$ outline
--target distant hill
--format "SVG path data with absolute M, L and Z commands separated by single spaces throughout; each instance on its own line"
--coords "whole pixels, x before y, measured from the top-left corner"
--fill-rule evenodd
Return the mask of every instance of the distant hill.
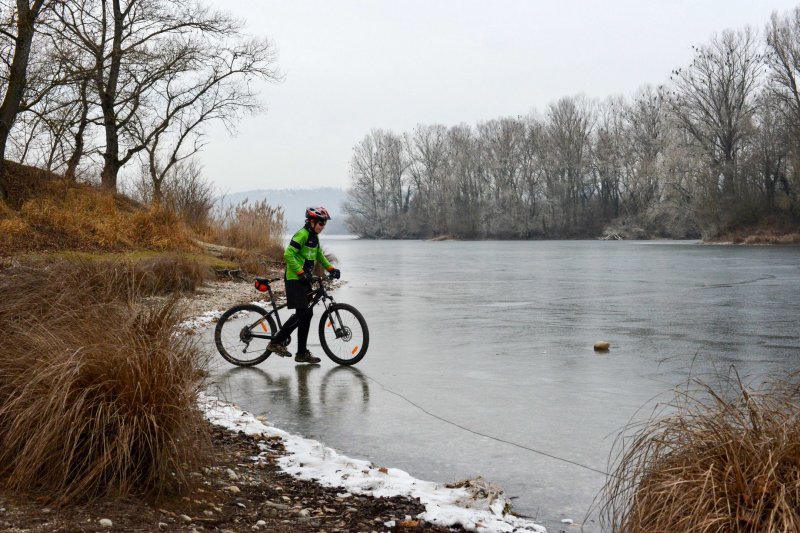
M 285 189 L 281 190 L 261 189 L 228 194 L 216 200 L 223 205 L 236 204 L 246 199 L 253 203 L 266 199 L 271 206 L 279 206 L 283 208 L 287 223 L 287 231 L 291 233 L 303 226 L 304 222 L 304 216 L 305 208 L 309 206 L 323 206 L 331 212 L 332 219 L 326 227 L 325 234 L 345 234 L 349 233 L 343 221 L 342 204 L 347 196 L 345 189 L 328 187 L 309 189 Z

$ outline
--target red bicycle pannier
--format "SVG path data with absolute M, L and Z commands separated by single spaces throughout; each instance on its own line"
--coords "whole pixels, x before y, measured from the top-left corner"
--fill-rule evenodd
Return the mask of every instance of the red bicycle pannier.
M 260 280 L 256 280 L 255 283 L 255 287 L 258 291 L 262 292 L 266 292 L 268 289 L 268 284 Z

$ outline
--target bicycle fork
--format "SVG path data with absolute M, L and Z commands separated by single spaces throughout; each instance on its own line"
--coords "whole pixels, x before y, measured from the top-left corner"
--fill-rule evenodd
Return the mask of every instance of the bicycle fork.
M 337 309 L 335 309 L 331 312 L 330 308 L 328 308 L 329 315 L 328 316 L 328 322 L 326 326 L 333 328 L 336 339 L 342 338 L 347 341 L 350 340 L 351 334 L 350 330 L 344 325 Z

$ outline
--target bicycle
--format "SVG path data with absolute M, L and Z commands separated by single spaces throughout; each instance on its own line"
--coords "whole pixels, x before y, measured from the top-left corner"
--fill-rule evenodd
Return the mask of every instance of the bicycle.
M 278 307 L 270 284 L 283 278 L 267 278 L 255 277 L 255 288 L 261 292 L 268 292 L 272 310 L 270 311 L 256 304 L 242 304 L 234 306 L 223 313 L 216 325 L 214 335 L 216 347 L 224 359 L 235 365 L 245 367 L 257 365 L 267 359 L 273 353 L 265 348 L 282 326 L 278 311 L 286 307 L 286 303 Z M 318 326 L 320 342 L 325 353 L 330 359 L 339 364 L 349 366 L 358 363 L 366 354 L 369 343 L 369 331 L 363 315 L 355 308 L 348 304 L 335 302 L 334 298 L 327 292 L 325 285 L 326 278 L 312 276 L 312 289 L 309 293 L 312 307 L 321 301 L 325 308 Z M 288 345 L 292 338 L 288 338 L 284 344 Z M 248 359 L 248 354 L 254 355 Z

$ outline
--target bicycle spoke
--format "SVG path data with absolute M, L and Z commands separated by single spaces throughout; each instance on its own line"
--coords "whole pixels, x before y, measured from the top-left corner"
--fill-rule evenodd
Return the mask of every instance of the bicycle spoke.
M 231 309 L 229 313 L 222 316 L 215 329 L 215 341 L 218 349 L 223 357 L 230 362 L 242 366 L 249 366 L 263 361 L 269 354 L 266 348 L 272 336 L 275 332 L 273 323 L 264 310 L 256 306 L 245 304 Z
M 340 364 L 353 364 L 362 358 L 368 343 L 368 333 L 362 318 L 354 308 L 345 304 L 340 304 L 330 310 L 325 317 L 325 322 L 320 324 L 320 339 L 327 354 L 336 362 Z

